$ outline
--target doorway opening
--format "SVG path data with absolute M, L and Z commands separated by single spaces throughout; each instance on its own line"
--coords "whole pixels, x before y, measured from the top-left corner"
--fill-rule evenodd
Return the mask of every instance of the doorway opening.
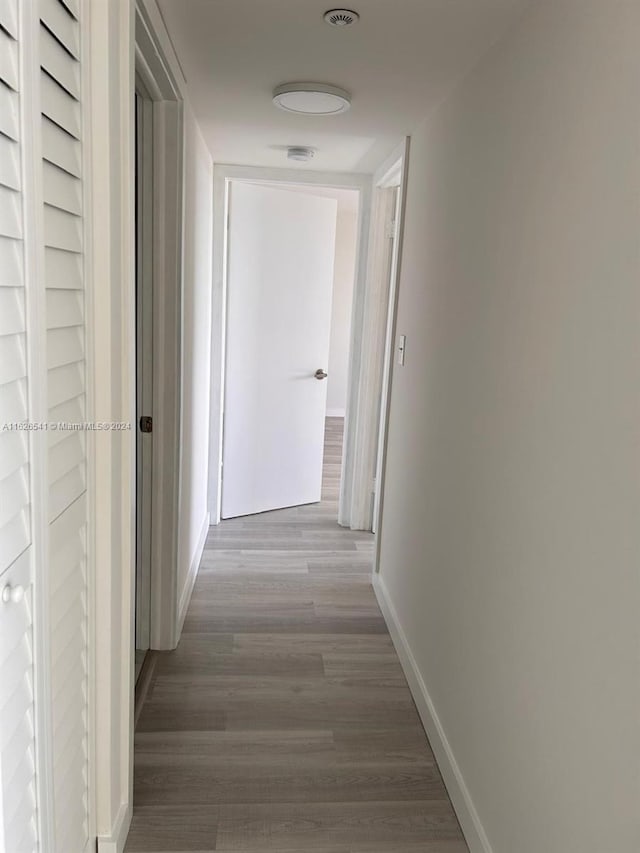
M 180 458 L 182 326 L 182 290 L 184 138 L 183 106 L 179 90 L 141 4 L 136 6 L 135 123 L 135 211 L 136 405 L 137 431 L 135 468 L 136 492 L 135 677 L 140 680 L 147 651 L 175 648 L 179 634 L 177 575 Z
M 338 475 L 334 458 L 332 478 L 338 489 L 338 525 L 369 532 L 379 527 L 390 369 L 394 348 L 395 297 L 408 143 L 406 139 L 373 177 L 245 167 L 216 167 L 214 178 L 214 284 L 211 447 L 210 458 L 210 512 L 213 525 L 226 518 L 319 501 L 325 423 L 319 428 L 320 411 L 333 418 L 344 419 L 342 457 Z M 327 376 L 328 353 L 308 355 L 284 370 L 289 383 L 286 392 L 273 386 L 272 376 L 283 378 L 283 361 L 299 346 L 306 346 L 317 332 L 309 329 L 309 312 L 315 312 L 317 323 L 326 323 L 324 343 L 332 336 L 328 331 L 332 309 L 312 287 L 300 246 L 324 232 L 319 220 L 304 229 L 302 213 L 288 222 L 268 213 L 267 201 L 252 199 L 265 217 L 260 227 L 256 220 L 245 234 L 237 222 L 249 221 L 247 194 L 278 194 L 272 210 L 296 204 L 282 201 L 286 195 L 332 197 L 347 190 L 357 199 L 355 254 L 348 304 L 347 334 L 342 334 L 342 351 L 348 351 L 346 372 L 320 403 L 317 379 L 329 381 L 339 373 L 334 362 Z M 246 496 L 262 490 L 263 480 L 281 487 L 308 466 L 314 473 L 313 488 L 297 489 L 298 498 L 270 502 L 263 498 L 234 506 L 228 498 L 238 484 L 237 470 L 246 467 L 241 485 Z M 308 444 L 301 462 L 300 447 L 286 442 L 292 422 L 298 433 L 304 422 L 313 435 L 313 462 Z M 298 412 L 286 407 L 285 396 L 303 391 Z M 284 277 L 289 275 L 292 301 L 287 309 L 281 289 Z M 247 434 L 254 432 L 254 446 L 246 453 Z M 344 226 L 335 229 L 336 215 L 333 211 L 334 235 L 344 236 Z M 240 407 L 235 397 L 243 387 L 246 399 Z M 275 358 L 271 349 L 274 338 L 279 352 Z M 323 254 L 335 257 L 334 246 Z M 333 309 L 341 303 L 333 293 Z M 270 270 L 275 283 L 266 285 Z M 337 405 L 332 390 L 343 398 Z M 315 427 L 309 427 L 312 408 Z
M 341 468 L 341 446 L 347 403 L 350 334 L 358 242 L 359 192 L 352 189 L 263 182 L 230 181 L 227 239 L 227 296 L 221 506 L 221 517 L 225 519 L 320 502 L 327 470 L 331 471 L 331 486 L 336 492 L 336 521 Z M 323 463 L 327 445 L 333 457 L 329 469 Z

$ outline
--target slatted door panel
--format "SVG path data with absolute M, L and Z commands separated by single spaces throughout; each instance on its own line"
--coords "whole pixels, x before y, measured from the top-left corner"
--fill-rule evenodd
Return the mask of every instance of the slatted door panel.
M 12 427 L 28 420 L 28 380 L 24 250 L 24 203 L 22 182 L 21 95 L 21 64 L 17 0 L 0 0 L 0 591 L 6 591 L 8 600 L 0 599 L 0 852 L 5 853 L 35 853 L 38 847 L 35 766 L 33 638 L 32 619 L 33 574 L 31 536 L 30 454 L 29 433 Z
M 85 317 L 83 267 L 82 107 L 81 103 L 80 4 L 67 0 L 40 0 L 40 80 L 44 263 L 46 296 L 48 420 L 59 427 L 48 431 L 48 504 L 49 537 L 51 682 L 53 750 L 55 853 L 83 853 L 88 843 L 87 702 L 86 445 L 85 434 L 78 426 L 85 422 Z
M 34 853 L 38 850 L 35 767 L 33 659 L 32 630 L 32 570 L 30 549 L 27 549 L 3 575 L 0 582 L 3 588 L 9 585 L 13 591 L 19 590 L 23 599 L 0 604 L 2 611 L 0 621 L 0 670 L 2 677 L 0 684 L 0 769 L 1 773 L 0 798 L 0 850 L 4 853 Z
M 52 666 L 51 680 L 53 723 L 53 761 L 55 788 L 54 809 L 57 853 L 81 853 L 88 843 L 87 810 L 87 635 L 86 618 L 87 604 L 86 581 L 86 498 L 82 496 L 56 518 L 50 529 L 51 557 L 50 569 L 52 578 L 51 590 Z
M 0 427 L 0 561 L 0 574 L 26 549 L 30 542 L 28 478 L 28 436 L 26 432 L 7 428 L 27 420 L 26 390 L 27 373 L 23 227 L 23 204 L 21 180 L 20 100 L 19 87 L 19 44 L 17 38 L 16 5 L 16 0 L 0 4 L 0 108 L 0 411 L 2 415 Z

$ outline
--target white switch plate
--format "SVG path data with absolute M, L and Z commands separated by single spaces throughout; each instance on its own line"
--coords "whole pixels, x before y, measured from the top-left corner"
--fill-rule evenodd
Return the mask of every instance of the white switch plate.
M 399 337 L 398 350 L 398 363 L 401 367 L 405 365 L 406 339 L 406 335 L 402 335 Z

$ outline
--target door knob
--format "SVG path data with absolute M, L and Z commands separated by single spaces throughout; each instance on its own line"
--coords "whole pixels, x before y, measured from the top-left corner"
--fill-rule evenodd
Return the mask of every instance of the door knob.
M 8 583 L 2 590 L 2 601 L 5 603 L 13 603 L 18 604 L 24 599 L 24 587 L 20 585 L 13 587 Z
M 314 375 L 317 380 L 323 380 L 327 378 L 328 374 L 322 369 L 318 369 L 315 373 Z

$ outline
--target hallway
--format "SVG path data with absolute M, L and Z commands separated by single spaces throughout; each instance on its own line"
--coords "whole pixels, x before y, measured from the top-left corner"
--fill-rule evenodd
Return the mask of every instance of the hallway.
M 134 814 L 127 853 L 236 851 L 242 853 L 466 853 L 466 848 L 370 584 L 373 536 L 341 529 L 336 524 L 342 438 L 342 420 L 328 419 L 322 503 L 227 521 L 210 531 L 181 643 L 175 652 L 158 654 L 151 688 L 136 730 Z

